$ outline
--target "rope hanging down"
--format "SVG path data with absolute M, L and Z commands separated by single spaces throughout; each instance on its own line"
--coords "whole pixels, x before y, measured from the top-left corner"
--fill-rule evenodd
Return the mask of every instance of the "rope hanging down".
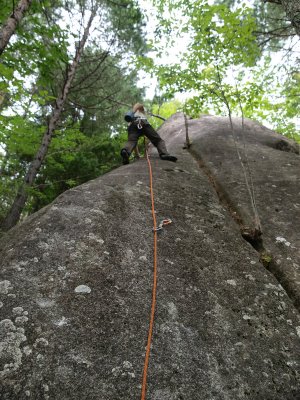
M 141 400 L 145 400 L 146 398 L 147 375 L 150 355 L 151 344 L 153 331 L 155 311 L 156 301 L 157 277 L 157 234 L 156 225 L 157 227 L 156 219 L 154 202 L 153 185 L 153 180 L 151 163 L 147 149 L 146 150 L 146 156 L 148 164 L 149 172 L 150 184 L 150 188 L 151 204 L 153 224 L 154 240 L 153 277 L 152 300 L 151 310 L 150 314 L 150 318 L 146 351 L 144 365 L 142 383 L 142 387 Z
M 171 219 L 165 219 L 157 226 L 155 211 L 154 199 L 153 186 L 153 179 L 152 168 L 149 155 L 145 145 L 145 150 L 149 171 L 150 185 L 151 207 L 152 211 L 153 227 L 154 237 L 153 241 L 154 245 L 153 268 L 153 276 L 152 299 L 148 336 L 145 357 L 144 364 L 142 381 L 142 385 L 141 400 L 146 400 L 147 377 L 151 346 L 153 331 L 155 312 L 156 302 L 157 280 L 157 233 L 166 225 L 172 223 Z
M 244 150 L 246 169 L 243 161 L 241 153 L 238 147 L 238 137 L 235 131 L 233 123 L 229 106 L 228 107 L 228 115 L 235 148 L 239 160 L 241 164 L 247 190 L 249 195 L 250 201 L 254 216 L 254 232 L 253 232 L 255 236 L 260 236 L 262 231 L 261 230 L 261 225 L 256 202 L 256 198 L 254 184 L 251 170 L 247 153 L 246 148 L 244 130 L 245 128 L 243 111 L 241 108 L 242 114 L 242 134 Z M 186 141 L 183 148 L 185 149 L 189 149 L 191 145 L 188 130 L 188 123 L 186 115 L 184 113 L 184 117 L 186 132 Z M 226 105 L 228 105 L 227 100 L 226 101 Z
M 244 133 L 244 118 L 242 114 L 242 135 L 244 147 L 244 153 L 245 161 L 243 161 L 241 153 L 238 147 L 238 137 L 233 125 L 231 114 L 229 112 L 229 119 L 235 147 L 242 169 L 244 176 L 246 187 L 249 195 L 250 201 L 254 216 L 254 233 L 260 235 L 261 233 L 261 225 L 257 207 L 256 200 L 254 185 L 251 169 L 249 163 L 248 157 L 246 149 Z M 246 164 L 246 169 L 245 167 Z
M 230 125 L 234 141 L 235 148 L 242 168 L 245 180 L 246 187 L 248 191 L 253 212 L 254 216 L 254 236 L 260 236 L 262 232 L 261 229 L 261 225 L 257 207 L 256 202 L 254 185 L 252 177 L 251 169 L 249 163 L 246 148 L 244 134 L 244 114 L 240 96 L 237 85 L 236 85 L 238 100 L 242 116 L 242 133 L 244 145 L 244 152 L 246 169 L 238 147 L 238 136 L 234 128 L 233 122 L 232 118 L 230 105 L 226 94 L 222 86 L 222 82 L 219 69 L 217 66 L 217 72 L 219 80 L 221 94 L 221 98 L 227 108 Z

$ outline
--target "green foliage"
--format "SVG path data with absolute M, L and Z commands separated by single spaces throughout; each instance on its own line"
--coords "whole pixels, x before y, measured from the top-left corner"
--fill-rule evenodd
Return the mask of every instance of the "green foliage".
M 122 4 L 108 0 L 107 0 L 106 4 L 109 11 L 109 14 L 105 22 L 106 26 L 111 26 L 111 30 L 116 34 L 115 38 L 116 38 L 119 50 L 136 53 L 143 53 L 146 49 L 145 42 L 143 38 L 143 33 L 145 26 L 145 22 L 142 14 L 137 2 L 134 0 L 122 0 Z
M 171 116 L 177 112 L 182 110 L 182 104 L 178 101 L 174 100 L 172 101 L 166 102 L 160 105 L 155 103 L 152 105 L 151 112 L 156 115 L 158 115 L 166 119 L 170 118 Z M 163 120 L 159 119 L 156 117 L 151 117 L 150 116 L 149 121 L 154 128 L 157 129 L 162 125 L 163 121 Z
M 296 117 L 300 115 L 300 94 L 299 96 L 300 90 L 300 73 L 298 72 L 293 72 L 288 78 L 283 89 L 283 96 L 284 94 L 286 100 L 285 103 L 287 112 L 287 116 L 291 118 Z
M 0 23 L 1 25 L 7 20 L 8 16 L 12 13 L 13 9 L 11 0 L 2 0 L 1 3 Z
M 24 214 L 30 213 L 47 204 L 63 191 L 96 177 L 119 165 L 121 144 L 126 140 L 123 115 L 130 105 L 142 96 L 142 91 L 136 87 L 137 74 L 129 58 L 134 52 L 139 54 L 145 50 L 143 35 L 143 17 L 135 1 L 127 0 L 121 4 L 109 1 L 99 2 L 98 24 L 95 28 L 91 39 L 77 70 L 63 114 L 58 124 L 44 163 L 39 172 L 33 187 L 29 189 L 30 195 Z M 89 1 L 68 1 L 52 0 L 40 2 L 34 0 L 30 9 L 22 21 L 0 60 L 0 155 L 0 170 L 1 174 L 0 191 L 0 220 L 8 211 L 31 163 L 39 147 L 57 98 L 61 92 L 66 73 L 73 58 L 74 43 L 79 39 L 79 27 L 76 23 L 81 11 L 88 15 Z M 0 21 L 4 23 L 10 12 L 11 2 L 4 0 Z M 65 23 L 68 12 L 72 17 L 72 24 Z
M 179 0 L 163 2 L 158 0 L 155 2 L 159 11 L 160 26 L 157 30 L 157 41 L 149 43 L 151 49 L 158 58 L 139 58 L 139 63 L 158 77 L 161 88 L 171 97 L 178 93 L 191 93 L 184 107 L 185 112 L 194 117 L 207 113 L 226 115 L 230 114 L 254 119 L 270 125 L 279 132 L 298 140 L 299 135 L 294 121 L 299 114 L 299 78 L 296 73 L 289 74 L 289 63 L 275 65 L 270 56 L 262 51 L 268 45 L 278 47 L 291 31 L 285 29 L 281 38 L 282 30 L 276 28 L 276 23 L 283 23 L 283 10 L 273 5 L 266 5 L 257 0 L 251 3 L 254 7 L 246 6 L 243 2 L 232 0 L 221 0 L 211 4 L 201 0 L 192 1 Z M 178 62 L 168 62 L 168 52 L 171 53 L 177 37 L 186 38 L 186 49 L 182 49 L 178 54 Z M 283 76 L 289 77 L 285 84 Z M 169 39 L 166 45 L 165 36 Z
M 300 110 L 299 92 L 300 80 L 298 72 L 278 69 L 279 73 L 271 69 L 270 59 L 261 52 L 268 45 L 273 48 L 281 45 L 285 39 L 282 35 L 290 32 L 287 26 L 278 27 L 282 22 L 282 10 L 255 0 L 252 9 L 235 0 L 220 0 L 211 5 L 205 0 L 155 0 L 159 13 L 160 23 L 156 30 L 157 41 L 150 42 L 146 48 L 143 35 L 145 25 L 143 16 L 135 0 L 126 0 L 122 3 L 106 0 L 96 2 L 100 7 L 93 35 L 79 65 L 61 118 L 55 132 L 46 159 L 30 192 L 30 197 L 25 212 L 30 213 L 47 204 L 63 191 L 96 177 L 120 164 L 120 149 L 126 137 L 123 115 L 131 105 L 142 98 L 144 92 L 137 88 L 137 74 L 132 56 L 138 61 L 137 68 L 141 67 L 159 77 L 160 85 L 164 90 L 163 105 L 160 98 L 156 96 L 153 106 L 147 105 L 152 112 L 167 118 L 182 109 L 191 116 L 198 117 L 200 113 L 234 114 L 262 121 L 267 121 L 277 130 L 299 141 L 295 122 Z M 1 180 L 0 185 L 0 219 L 8 210 L 39 146 L 57 97 L 61 92 L 65 76 L 73 56 L 74 42 L 79 40 L 79 29 L 75 29 L 75 20 L 68 24 L 64 21 L 68 12 L 75 17 L 82 11 L 88 12 L 89 1 L 33 0 L 30 10 L 22 21 L 0 60 L 0 161 Z M 186 45 L 178 54 L 178 62 L 167 62 L 178 36 L 186 38 Z M 13 9 L 11 1 L 3 0 L 1 4 L 0 23 L 4 22 Z M 178 92 L 192 94 L 184 106 L 171 98 Z M 150 122 L 157 129 L 163 121 L 151 117 Z M 153 51 L 157 59 L 143 56 L 147 49 Z
M 272 255 L 267 252 L 262 252 L 260 256 L 260 262 L 262 263 L 264 267 L 268 268 L 271 263 L 273 260 L 273 259 Z
M 68 100 L 68 116 L 71 112 L 74 120 L 80 120 L 80 128 L 86 135 L 91 136 L 98 132 L 117 132 L 123 125 L 123 115 L 131 105 L 136 102 L 136 99 L 141 97 L 143 92 L 136 87 L 136 72 L 129 72 L 125 69 L 120 67 L 120 57 L 114 57 L 101 50 L 88 48 L 85 53 L 78 69 L 76 77 L 73 84 L 73 89 Z
M 292 26 L 287 20 L 283 7 L 279 3 L 257 0 L 252 0 L 252 14 L 255 19 L 257 27 L 254 33 L 257 39 L 257 42 L 262 49 L 267 50 L 276 51 L 280 50 L 291 37 L 294 34 Z M 216 3 L 225 5 L 232 9 L 240 5 L 240 0 L 217 0 Z
M 5 117 L 0 117 L 0 141 L 2 150 L 0 153 L 0 169 L 1 173 L 0 194 L 1 205 L 0 210 L 0 218 L 3 217 L 10 207 L 18 188 L 22 181 L 29 163 L 31 162 L 39 146 L 44 128 L 37 124 L 25 118 L 19 116 Z
M 97 177 L 120 165 L 120 150 L 122 142 L 126 140 L 125 135 L 119 135 L 112 138 L 109 134 L 97 135 L 90 137 L 80 134 L 78 130 L 74 129 L 64 133 L 65 139 L 65 148 L 62 149 L 61 142 L 58 138 L 52 145 L 45 164 L 36 182 L 32 192 L 31 200 L 27 206 L 27 211 L 31 212 L 37 210 L 55 199 L 61 193 L 68 189 L 81 184 Z M 59 150 L 56 149 L 59 144 Z
M 245 7 L 238 8 L 233 11 L 223 5 L 217 5 L 209 6 L 206 2 L 196 1 L 192 3 L 178 2 L 170 4 L 171 11 L 181 6 L 184 13 L 184 18 L 179 28 L 176 22 L 172 20 L 162 20 L 163 31 L 175 29 L 178 36 L 189 31 L 189 42 L 185 51 L 181 53 L 179 62 L 171 65 L 154 66 L 153 61 L 146 59 L 145 64 L 146 68 L 154 70 L 158 74 L 161 86 L 170 94 L 179 92 L 198 91 L 197 98 L 189 102 L 187 108 L 190 112 L 194 112 L 193 107 L 200 109 L 213 105 L 219 110 L 227 97 L 231 98 L 236 89 L 224 81 L 233 65 L 244 68 L 254 66 L 260 54 L 255 42 L 253 33 L 256 26 L 250 9 Z M 153 49 L 159 51 L 159 45 Z

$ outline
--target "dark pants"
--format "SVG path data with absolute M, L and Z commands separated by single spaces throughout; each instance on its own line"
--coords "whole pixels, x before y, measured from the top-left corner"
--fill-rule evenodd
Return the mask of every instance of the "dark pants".
M 147 124 L 142 127 L 142 129 L 138 129 L 137 124 L 133 123 L 128 126 L 128 140 L 123 148 L 131 155 L 132 150 L 136 147 L 139 137 L 145 135 L 157 149 L 159 155 L 164 154 L 168 154 L 164 140 L 163 140 L 150 124 Z

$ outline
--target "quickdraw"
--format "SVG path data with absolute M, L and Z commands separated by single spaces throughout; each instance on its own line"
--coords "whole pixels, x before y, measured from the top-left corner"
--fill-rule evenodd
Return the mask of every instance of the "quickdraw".
M 172 223 L 172 220 L 168 218 L 163 220 L 162 220 L 159 225 L 155 228 L 153 228 L 153 231 L 159 231 L 163 229 L 163 227 Z

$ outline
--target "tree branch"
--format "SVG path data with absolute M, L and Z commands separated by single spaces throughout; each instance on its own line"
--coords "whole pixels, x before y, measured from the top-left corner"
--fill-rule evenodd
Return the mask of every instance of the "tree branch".
M 18 6 L 14 9 L 12 13 L 5 23 L 0 31 L 0 55 L 1 55 L 8 44 L 12 35 L 13 35 L 19 22 L 20 22 L 29 8 L 31 4 L 32 0 L 20 0 Z

